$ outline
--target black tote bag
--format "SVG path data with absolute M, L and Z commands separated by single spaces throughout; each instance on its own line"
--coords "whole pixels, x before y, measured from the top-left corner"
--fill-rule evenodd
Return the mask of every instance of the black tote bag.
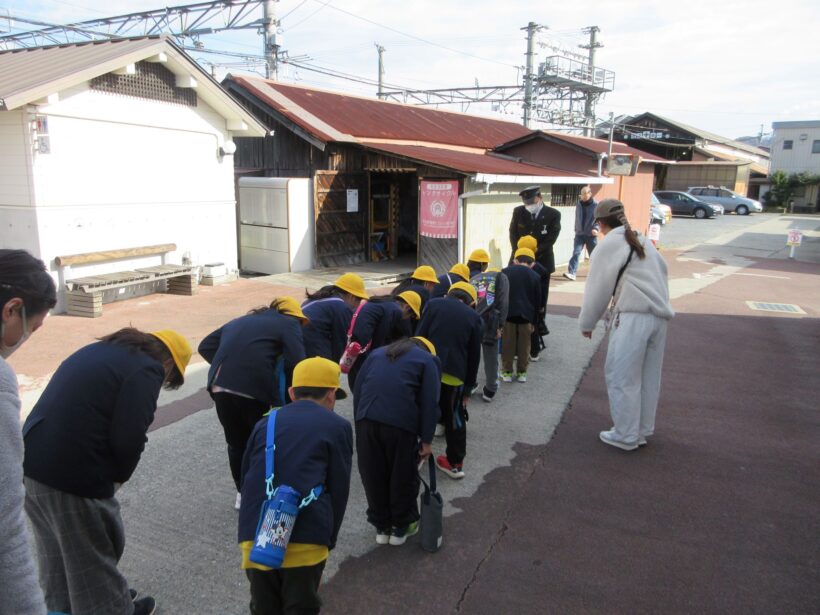
M 443 526 L 443 501 L 441 495 L 436 489 L 436 471 L 432 456 L 428 461 L 430 485 L 422 479 L 424 490 L 420 497 L 420 544 L 424 550 L 432 553 L 438 551 L 442 544 Z

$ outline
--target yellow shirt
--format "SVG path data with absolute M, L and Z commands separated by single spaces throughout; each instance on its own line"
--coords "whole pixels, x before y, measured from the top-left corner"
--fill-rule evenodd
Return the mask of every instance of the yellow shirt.
M 327 546 L 321 545 L 298 543 L 289 543 L 285 555 L 282 568 L 290 568 L 303 567 L 315 565 L 326 560 L 329 555 L 329 550 Z M 270 568 L 250 561 L 249 556 L 254 544 L 253 540 L 239 543 L 242 555 L 242 561 L 241 568 L 244 570 L 250 568 L 267 571 L 272 569 Z

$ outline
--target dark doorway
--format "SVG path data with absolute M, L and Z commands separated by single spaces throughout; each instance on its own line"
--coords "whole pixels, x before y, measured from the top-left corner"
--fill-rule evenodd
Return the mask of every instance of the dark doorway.
M 416 261 L 418 249 L 418 181 L 416 173 L 406 172 L 392 172 L 370 171 L 369 176 L 370 189 L 369 208 L 369 235 L 368 258 L 373 262 L 399 259 Z

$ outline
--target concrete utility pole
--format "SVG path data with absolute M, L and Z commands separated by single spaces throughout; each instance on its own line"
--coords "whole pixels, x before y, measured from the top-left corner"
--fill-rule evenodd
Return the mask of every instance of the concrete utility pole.
M 263 54 L 265 58 L 266 66 L 266 78 L 271 79 L 278 79 L 278 54 L 279 48 L 276 38 L 276 29 L 278 25 L 276 18 L 276 11 L 275 4 L 279 0 L 265 0 L 263 7 L 262 34 L 263 36 Z
M 374 43 L 378 53 L 378 89 L 377 96 L 380 100 L 384 98 L 383 94 L 384 70 L 383 56 L 385 49 L 384 47 L 377 43 Z
M 523 125 L 527 128 L 531 128 L 533 100 L 533 89 L 535 77 L 533 73 L 534 41 L 535 34 L 540 27 L 534 22 L 529 22 L 527 26 L 520 29 L 527 31 L 526 71 L 524 77 L 525 89 L 523 107 Z
M 603 45 L 597 41 L 597 34 L 601 29 L 597 26 L 591 26 L 583 29 L 584 32 L 589 34 L 590 40 L 588 44 L 584 45 L 579 45 L 580 48 L 587 49 L 589 53 L 588 58 L 588 66 L 591 84 L 594 84 L 595 76 L 595 53 L 597 48 L 603 47 Z M 584 129 L 584 135 L 589 137 L 594 136 L 595 114 L 594 116 L 595 104 L 598 94 L 591 91 L 586 93 L 585 110 L 586 125 Z

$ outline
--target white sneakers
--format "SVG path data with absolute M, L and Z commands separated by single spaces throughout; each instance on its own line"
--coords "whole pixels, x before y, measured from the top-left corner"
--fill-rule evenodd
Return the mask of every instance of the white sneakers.
M 241 504 L 241 493 L 237 492 L 234 506 L 235 510 L 240 510 Z
M 564 272 L 563 275 L 563 277 L 569 280 L 574 281 L 576 280 L 576 275 L 572 273 L 568 272 Z
M 599 439 L 606 444 L 619 448 L 626 451 L 632 451 L 639 448 L 639 444 L 638 442 L 631 444 L 625 442 L 618 439 L 613 430 L 599 432 Z

